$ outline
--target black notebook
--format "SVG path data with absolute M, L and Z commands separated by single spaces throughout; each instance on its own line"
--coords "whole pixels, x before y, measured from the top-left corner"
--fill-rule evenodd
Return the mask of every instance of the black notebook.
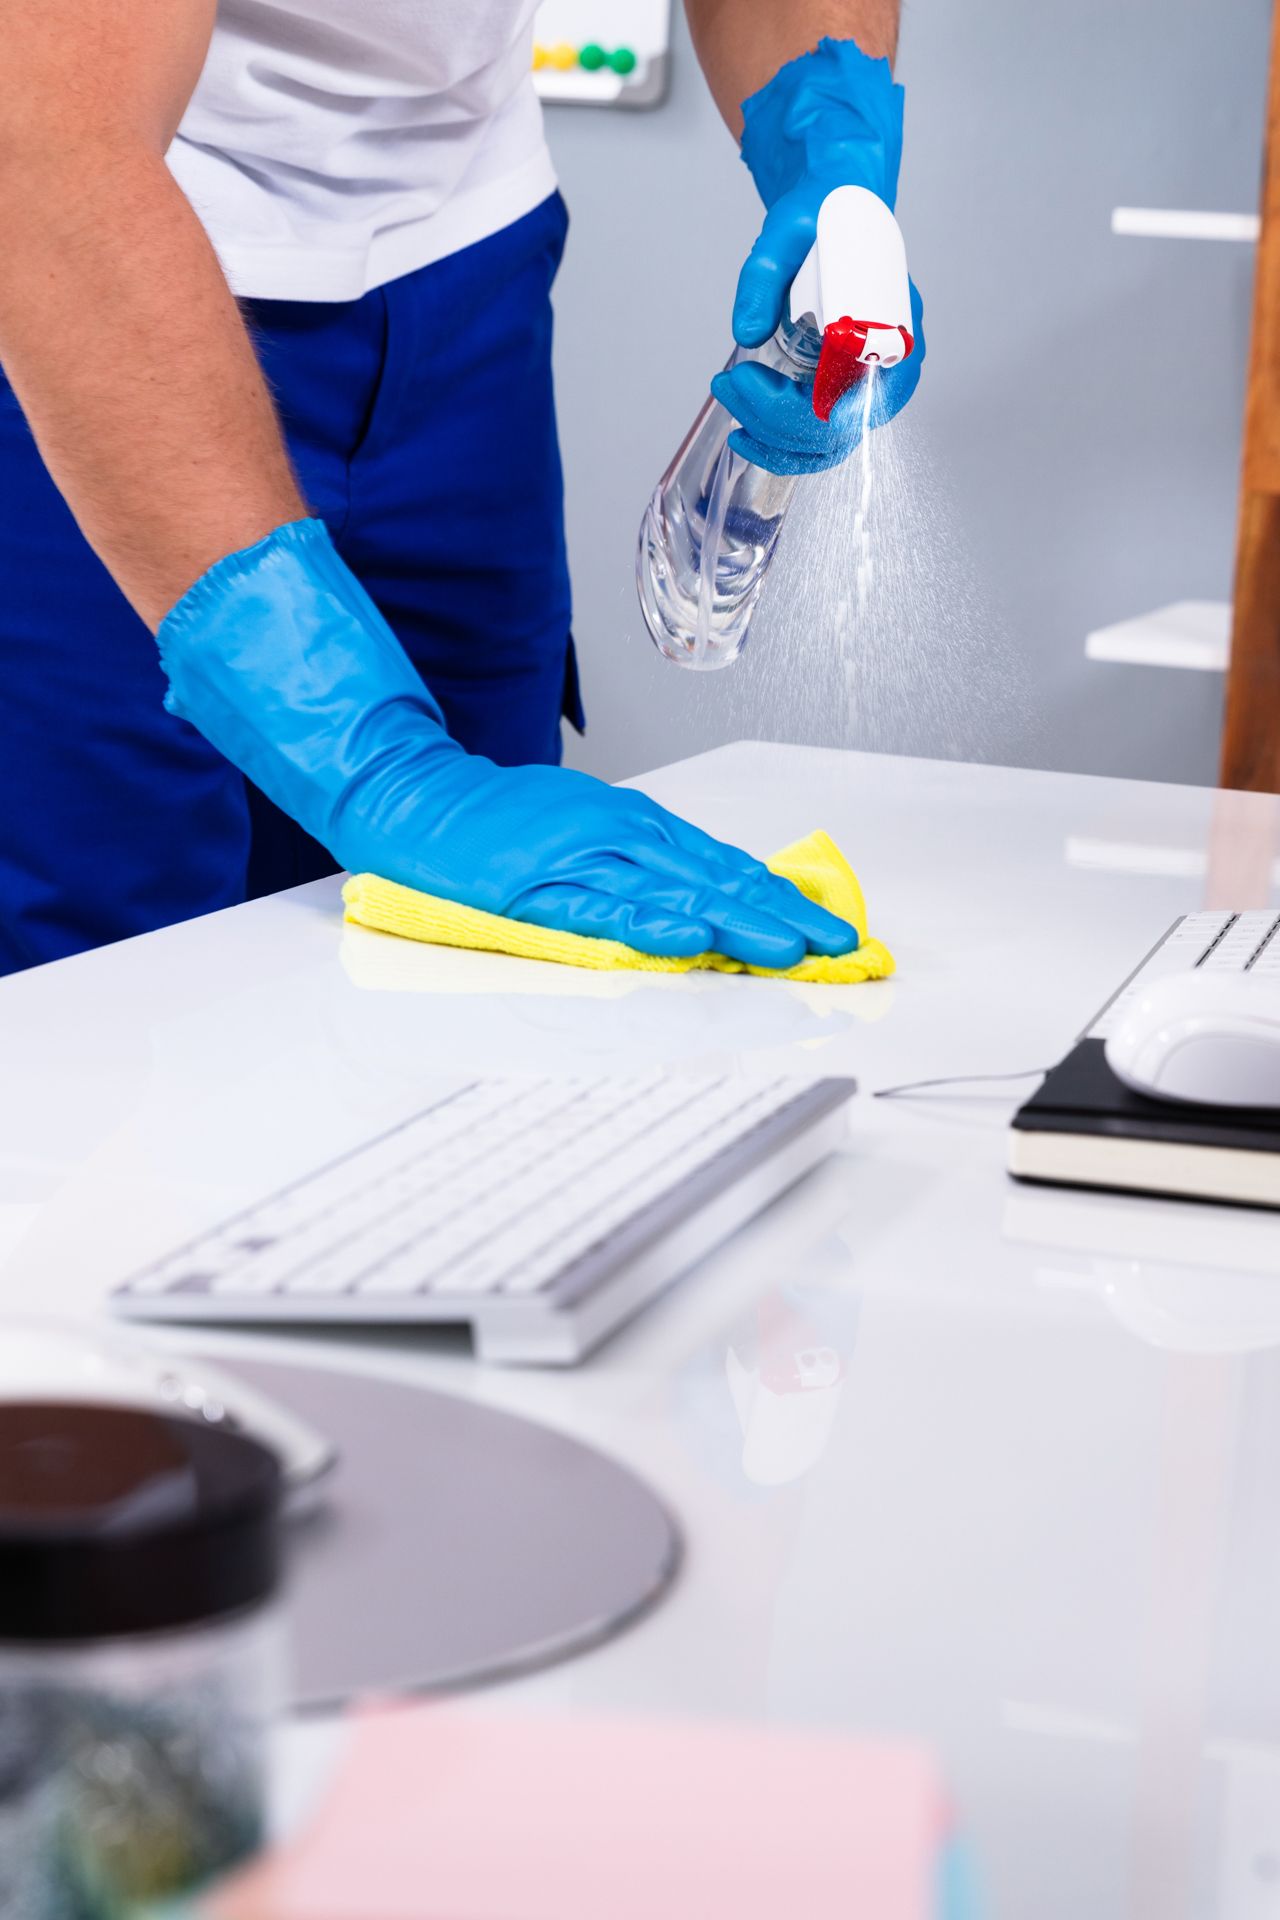
M 1008 1166 L 1015 1177 L 1027 1181 L 1280 1207 L 1280 1110 L 1228 1110 L 1151 1100 L 1127 1088 L 1108 1067 L 1102 1038 L 1084 1038 L 1049 1076 L 1013 1119 Z

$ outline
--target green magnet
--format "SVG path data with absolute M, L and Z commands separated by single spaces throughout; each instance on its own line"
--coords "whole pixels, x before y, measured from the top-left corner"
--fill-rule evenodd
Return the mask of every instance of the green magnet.
M 637 60 L 635 52 L 630 47 L 619 47 L 608 56 L 608 64 L 617 75 L 624 76 L 628 75 L 636 68 Z
M 606 65 L 608 57 L 603 47 L 595 43 L 588 43 L 581 48 L 579 54 L 579 65 L 588 72 L 597 71 Z

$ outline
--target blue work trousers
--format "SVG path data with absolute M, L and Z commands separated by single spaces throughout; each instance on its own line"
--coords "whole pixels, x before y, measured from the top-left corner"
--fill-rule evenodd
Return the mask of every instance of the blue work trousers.
M 502 232 L 349 303 L 246 302 L 245 315 L 274 396 L 304 493 L 436 696 L 458 742 L 503 764 L 558 762 L 562 715 L 581 725 L 572 641 L 560 463 L 552 391 L 550 294 L 568 223 L 558 194 Z M 331 857 L 267 800 L 189 724 L 166 713 L 156 644 L 86 543 L 43 465 L 13 392 L 0 374 L 0 974 L 196 916 L 336 870 Z

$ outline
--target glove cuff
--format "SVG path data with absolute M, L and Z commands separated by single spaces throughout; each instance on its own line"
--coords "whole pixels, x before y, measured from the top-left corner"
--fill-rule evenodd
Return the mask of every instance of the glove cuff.
M 345 798 L 371 767 L 402 747 L 436 740 L 444 751 L 454 751 L 440 709 L 372 600 L 338 554 L 322 521 L 311 519 L 284 524 L 262 540 L 217 562 L 194 584 L 163 620 L 156 639 L 168 681 L 165 709 L 195 725 L 216 748 L 287 812 L 333 851 L 333 826 Z
M 889 61 L 867 57 L 854 41 L 823 38 L 816 47 L 786 64 L 767 84 L 743 103 L 744 127 L 740 151 L 767 208 L 771 207 L 806 175 L 829 176 L 833 184 L 862 184 L 894 207 L 902 152 L 904 92 L 893 80 Z

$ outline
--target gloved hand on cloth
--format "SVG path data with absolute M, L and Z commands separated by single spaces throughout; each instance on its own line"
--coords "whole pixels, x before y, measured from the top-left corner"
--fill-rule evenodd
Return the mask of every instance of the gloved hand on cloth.
M 858 932 L 751 857 L 712 838 L 638 793 L 556 767 L 505 768 L 466 752 L 448 736 L 440 709 L 368 595 L 336 552 L 321 521 L 286 523 L 259 543 L 216 562 L 165 617 L 158 634 L 171 711 L 190 721 L 232 762 L 353 872 L 368 871 L 422 892 L 545 928 L 607 938 L 655 955 L 686 956 L 713 950 L 751 965 L 785 969 L 811 953 L 836 956 L 857 947 Z

